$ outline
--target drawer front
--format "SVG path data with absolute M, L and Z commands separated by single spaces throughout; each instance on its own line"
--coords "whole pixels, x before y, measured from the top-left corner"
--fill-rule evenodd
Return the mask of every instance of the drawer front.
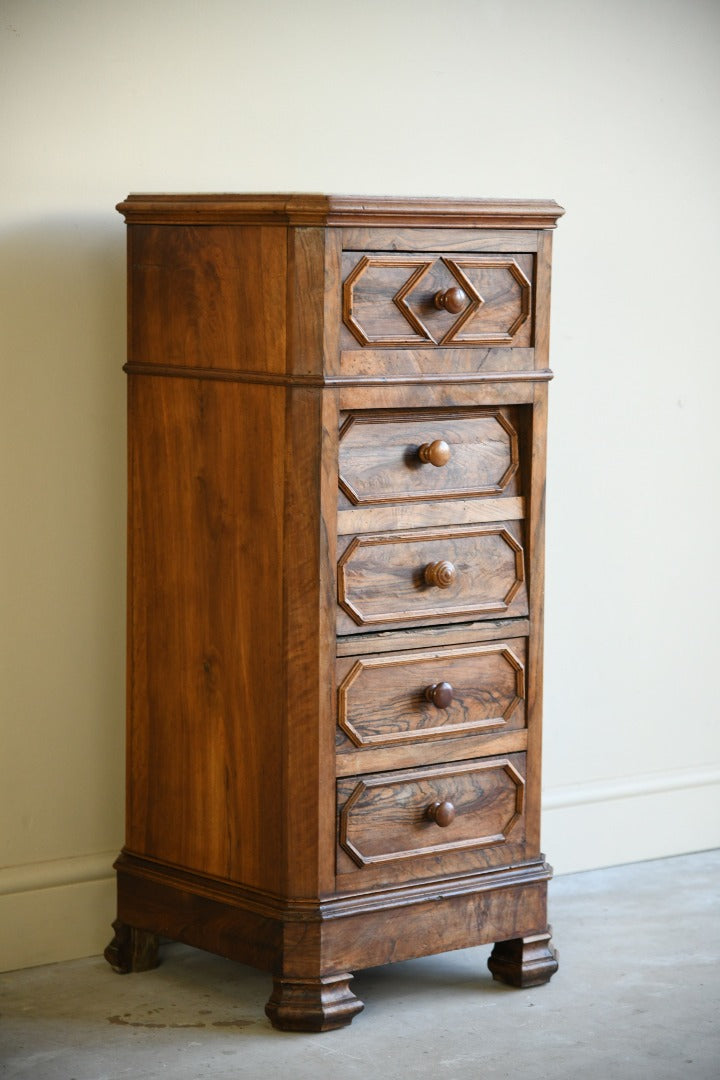
M 491 731 L 519 729 L 525 726 L 525 638 L 471 646 L 341 659 L 338 663 L 338 750 L 399 745 Z
M 499 346 L 528 347 L 532 342 L 533 255 L 528 253 L 401 253 L 348 251 L 343 253 L 343 320 L 347 333 L 343 348 L 351 347 L 352 343 L 374 348 L 420 347 L 476 347 Z
M 454 619 L 483 619 L 507 613 L 517 617 L 528 613 L 521 522 L 500 522 L 492 524 L 364 535 L 340 539 L 339 548 L 342 552 L 338 567 L 338 602 L 342 610 L 338 622 L 339 633 L 395 624 L 411 623 L 421 620 L 430 623 Z
M 339 487 L 352 506 L 418 500 L 518 494 L 519 443 L 512 410 L 477 409 L 463 412 L 440 410 L 405 413 L 352 413 L 345 419 L 340 432 L 339 457 Z
M 358 870 L 376 864 L 504 844 L 522 840 L 525 791 L 525 754 L 515 754 L 480 761 L 348 778 L 338 782 L 339 846 Z

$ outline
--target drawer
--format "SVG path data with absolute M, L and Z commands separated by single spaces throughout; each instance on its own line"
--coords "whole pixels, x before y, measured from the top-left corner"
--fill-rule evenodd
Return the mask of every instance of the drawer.
M 527 614 L 522 522 L 507 522 L 372 534 L 340 538 L 338 550 L 342 552 L 338 565 L 338 633 L 347 633 L 424 621 L 429 624 L 451 620 L 483 619 L 499 615 L 520 616 Z
M 338 682 L 338 714 L 337 747 L 339 752 L 362 748 L 391 746 L 505 730 L 516 730 L 525 726 L 525 681 L 526 639 L 520 638 L 482 644 L 339 659 L 337 664 Z
M 465 411 L 436 410 L 404 412 L 362 412 L 349 414 L 341 426 L 339 447 L 339 488 L 352 506 L 421 500 L 518 494 L 519 446 L 516 409 L 473 409 Z
M 345 870 L 366 868 L 378 864 L 500 845 L 522 841 L 525 792 L 525 754 L 514 754 L 478 761 L 345 778 L 337 784 L 339 848 L 347 859 L 339 858 L 339 867 Z
M 528 347 L 532 344 L 534 256 L 530 253 L 402 253 L 345 251 L 342 258 L 343 349 L 360 346 L 373 348 L 424 347 Z

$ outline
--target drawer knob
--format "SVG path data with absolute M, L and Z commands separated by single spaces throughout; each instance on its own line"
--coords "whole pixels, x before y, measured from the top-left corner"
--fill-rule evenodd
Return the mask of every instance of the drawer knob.
M 467 296 L 463 290 L 458 286 L 454 286 L 444 291 L 437 292 L 434 298 L 436 308 L 445 310 L 452 314 L 458 314 L 463 310 L 467 303 Z
M 447 560 L 443 560 L 429 564 L 425 569 L 424 574 L 424 579 L 427 585 L 434 586 L 441 588 L 448 588 L 455 582 L 457 574 L 456 569 L 452 562 Z
M 432 803 L 427 809 L 426 816 L 437 825 L 442 828 L 448 827 L 453 821 L 456 815 L 455 807 L 451 801 L 446 800 Z
M 418 450 L 418 458 L 424 463 L 429 463 L 437 467 L 441 467 L 446 465 L 450 458 L 450 446 L 443 440 L 435 440 L 430 443 L 425 443 L 420 446 Z
M 453 699 L 453 686 L 445 681 L 426 687 L 425 694 L 426 699 L 439 709 L 444 709 L 449 707 Z

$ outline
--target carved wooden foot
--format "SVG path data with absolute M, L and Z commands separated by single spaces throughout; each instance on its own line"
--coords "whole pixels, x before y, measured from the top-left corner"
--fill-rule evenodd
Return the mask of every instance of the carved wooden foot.
M 126 925 L 117 919 L 112 925 L 115 935 L 104 952 L 104 957 L 115 971 L 121 974 L 151 970 L 159 965 L 158 950 L 158 935 Z
M 558 969 L 557 951 L 550 945 L 551 927 L 547 932 L 502 942 L 496 943 L 487 964 L 494 979 L 516 987 L 525 988 L 541 985 L 549 981 Z
M 312 979 L 275 978 L 272 993 L 265 1010 L 274 1027 L 288 1031 L 322 1032 L 348 1026 L 356 1014 L 365 1007 L 352 993 L 348 985 L 352 975 L 346 973 Z

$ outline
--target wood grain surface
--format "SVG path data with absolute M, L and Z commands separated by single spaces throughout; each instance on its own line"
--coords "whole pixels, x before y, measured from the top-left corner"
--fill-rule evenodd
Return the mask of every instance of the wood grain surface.
M 281 389 L 235 384 L 131 377 L 129 381 L 130 438 L 129 631 L 127 849 L 215 875 L 271 888 L 281 887 L 282 806 L 270 791 L 282 781 L 283 649 L 283 585 L 276 569 L 282 560 L 284 399 Z M 262 443 L 268 452 L 268 469 L 237 468 L 249 446 Z
M 206 227 L 130 227 L 128 240 L 132 277 L 130 303 L 128 358 L 129 362 L 187 367 L 246 371 L 267 374 L 285 372 L 287 240 L 282 230 L 252 226 L 239 228 L 218 225 Z

